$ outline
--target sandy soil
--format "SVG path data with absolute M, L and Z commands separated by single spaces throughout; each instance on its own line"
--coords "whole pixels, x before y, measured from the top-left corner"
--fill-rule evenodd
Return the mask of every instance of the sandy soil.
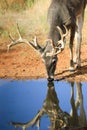
M 18 45 L 12 48 L 11 49 L 8 53 L 7 50 L 7 46 L 9 43 L 10 42 L 5 39 L 0 39 L 0 78 L 5 78 L 22 79 L 34 79 L 43 78 L 47 78 L 45 67 L 39 54 L 30 47 L 24 44 Z M 57 68 L 55 74 L 55 80 L 63 80 L 61 79 L 72 81 L 70 80 L 77 81 L 87 81 L 87 45 L 85 40 L 84 40 L 82 45 L 81 52 L 81 60 L 82 58 L 81 64 L 81 68 L 71 73 L 68 69 L 69 67 L 69 49 L 67 46 L 65 49 L 62 53 L 58 55 L 58 59 Z

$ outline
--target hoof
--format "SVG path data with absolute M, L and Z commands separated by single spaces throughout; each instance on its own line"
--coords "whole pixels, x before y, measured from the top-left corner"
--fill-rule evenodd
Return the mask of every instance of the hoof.
M 77 62 L 75 61 L 73 61 L 73 64 L 77 64 Z
M 80 69 L 82 67 L 78 65 L 77 64 L 76 69 Z
M 74 67 L 70 67 L 69 70 L 70 72 L 74 72 L 75 70 L 75 68 Z

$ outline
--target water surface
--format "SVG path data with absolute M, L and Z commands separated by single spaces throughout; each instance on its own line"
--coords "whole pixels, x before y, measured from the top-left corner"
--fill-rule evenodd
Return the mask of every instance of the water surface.
M 64 81 L 59 81 L 49 82 L 45 79 L 33 80 L 13 80 L 9 79 L 5 80 L 1 79 L 0 82 L 0 130 L 22 130 L 23 128 L 27 130 L 36 130 L 40 127 L 40 130 L 48 130 L 50 129 L 55 130 L 61 128 L 61 129 L 68 126 L 73 128 L 78 127 L 82 127 L 86 126 L 87 122 L 87 83 L 85 82 L 80 83 L 72 82 L 72 83 Z

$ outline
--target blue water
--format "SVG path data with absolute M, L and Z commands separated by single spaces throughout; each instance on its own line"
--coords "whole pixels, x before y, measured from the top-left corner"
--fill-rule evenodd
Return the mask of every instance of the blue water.
M 25 123 L 32 120 L 43 107 L 44 103 L 47 98 L 48 92 L 48 82 L 46 79 L 32 80 L 19 80 L 5 79 L 7 80 L 1 79 L 0 82 L 0 130 L 14 130 L 15 128 L 14 126 L 9 123 L 12 122 L 16 122 Z M 74 88 L 74 101 L 76 101 L 76 97 L 77 91 L 76 85 L 80 84 L 81 89 L 81 93 L 83 97 L 82 100 L 80 99 L 81 100 L 83 104 L 84 116 L 82 120 L 82 126 L 86 126 L 85 125 L 87 117 L 87 82 L 78 83 L 74 82 L 73 85 L 73 87 L 71 87 L 71 83 L 64 81 L 58 81 L 60 82 L 55 81 L 54 80 L 53 85 L 55 92 L 52 92 L 57 95 L 58 104 L 62 111 L 67 112 L 69 115 L 71 112 L 71 102 L 70 104 L 71 98 L 71 89 Z M 49 127 L 51 123 L 50 120 L 50 119 L 46 112 L 41 118 L 40 123 L 40 130 L 49 130 Z M 27 130 L 37 130 L 36 124 L 34 127 L 28 127 Z M 80 106 L 79 106 L 77 112 L 79 117 L 80 113 Z M 18 128 L 18 130 L 22 130 L 22 128 Z M 49 101 L 51 102 L 55 101 L 52 99 L 54 101 Z M 85 118 L 85 122 L 84 120 Z

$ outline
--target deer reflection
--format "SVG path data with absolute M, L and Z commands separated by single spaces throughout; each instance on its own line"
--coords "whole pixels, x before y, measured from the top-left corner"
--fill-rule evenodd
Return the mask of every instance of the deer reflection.
M 49 130 L 60 130 L 60 128 L 62 128 L 68 125 L 68 120 L 70 116 L 67 113 L 63 112 L 59 105 L 59 101 L 55 90 L 54 83 L 55 82 L 49 81 L 48 82 L 48 89 L 47 93 L 46 98 L 44 101 L 43 106 L 41 109 L 32 120 L 26 123 L 10 122 L 12 123 L 10 124 L 15 126 L 15 130 L 17 130 L 18 127 L 20 127 L 24 130 L 27 130 L 25 129 L 31 126 L 36 125 L 37 125 L 39 130 L 40 127 L 40 121 L 41 117 L 45 114 L 47 114 L 50 120 L 51 124 L 49 128 L 51 129 Z
M 69 117 L 70 117 L 68 113 L 62 111 L 62 110 L 59 105 L 59 101 L 54 87 L 54 83 L 53 82 L 49 82 L 48 85 L 48 91 L 46 99 L 44 102 L 44 105 L 43 106 L 45 110 L 47 115 L 48 115 L 49 118 L 51 123 L 50 130 L 60 130 L 58 129 L 63 128 L 67 126 L 69 121 Z
M 15 130 L 17 130 L 18 127 L 20 127 L 24 130 L 25 130 L 29 127 L 32 126 L 37 125 L 37 126 L 39 130 L 40 126 L 41 117 L 45 114 L 49 117 L 50 121 L 50 125 L 49 129 L 52 130 L 69 130 L 69 128 L 71 128 L 75 126 L 79 126 L 80 124 L 85 126 L 86 124 L 86 119 L 83 103 L 82 87 L 81 83 L 76 83 L 76 100 L 74 100 L 74 83 L 71 83 L 71 101 L 70 99 L 71 105 L 71 110 L 70 114 L 67 113 L 62 110 L 59 105 L 59 100 L 56 93 L 54 85 L 54 83 L 55 82 L 51 81 L 49 82 L 48 83 L 48 89 L 46 97 L 46 99 L 45 99 L 42 107 L 32 120 L 26 123 L 11 122 L 11 124 L 15 126 Z M 78 114 L 78 109 L 80 110 Z
M 74 84 L 72 81 L 71 86 L 71 103 L 72 109 L 70 113 L 71 118 L 72 120 L 71 119 L 71 124 L 74 126 L 79 126 L 83 127 L 86 126 L 86 116 L 84 108 L 83 98 L 82 89 L 82 84 L 79 82 L 76 83 L 76 101 L 74 98 Z

